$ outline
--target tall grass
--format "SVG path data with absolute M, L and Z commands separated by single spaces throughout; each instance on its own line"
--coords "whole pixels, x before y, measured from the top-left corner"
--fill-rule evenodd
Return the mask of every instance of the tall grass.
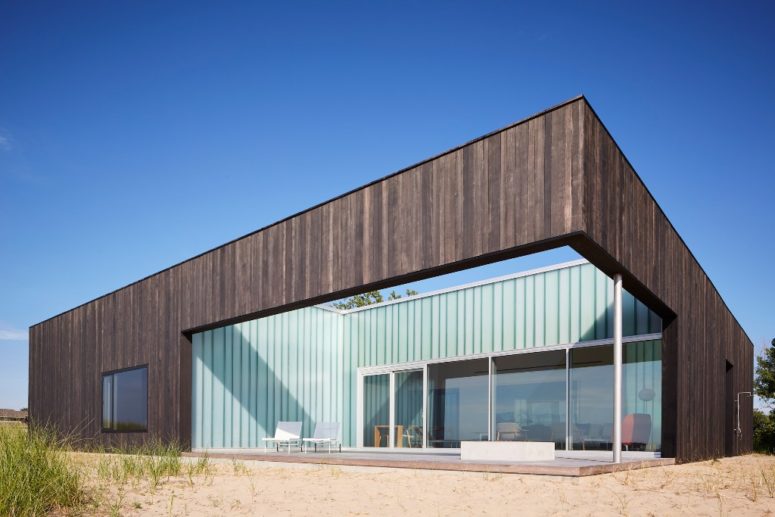
M 17 516 L 29 516 L 42 515 L 57 509 L 72 509 L 84 505 L 87 499 L 83 477 L 65 452 L 67 444 L 53 433 L 45 429 L 27 429 L 22 426 L 14 426 L 0 425 L 0 515 Z
M 180 475 L 182 469 L 181 464 L 181 449 L 177 444 L 173 443 L 166 444 L 156 440 L 151 440 L 146 444 L 126 450 L 115 450 L 116 454 L 107 454 L 102 458 L 97 466 L 97 474 L 101 479 L 123 484 L 129 481 L 139 481 L 147 478 L 151 489 L 155 490 L 164 479 Z

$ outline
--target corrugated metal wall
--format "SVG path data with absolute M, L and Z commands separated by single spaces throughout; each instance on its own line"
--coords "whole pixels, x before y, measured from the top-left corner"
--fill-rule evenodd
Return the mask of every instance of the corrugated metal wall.
M 193 338 L 193 447 L 198 448 L 261 447 L 261 438 L 273 434 L 277 420 L 303 420 L 305 437 L 311 435 L 315 421 L 342 421 L 344 445 L 356 444 L 356 368 L 546 346 L 607 338 L 612 335 L 613 281 L 590 264 L 582 264 L 340 314 L 312 307 L 196 334 Z M 657 316 L 625 292 L 623 326 L 624 336 L 661 332 L 661 322 Z
M 273 435 L 277 420 L 303 421 L 304 436 L 310 436 L 316 421 L 344 422 L 343 413 L 341 346 L 342 315 L 311 307 L 200 333 L 193 336 L 192 443 L 194 448 L 241 448 L 263 446 L 261 438 Z

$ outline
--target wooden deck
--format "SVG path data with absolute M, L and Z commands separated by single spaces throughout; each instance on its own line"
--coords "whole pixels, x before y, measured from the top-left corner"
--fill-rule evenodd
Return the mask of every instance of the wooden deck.
M 622 463 L 616 465 L 602 456 L 586 458 L 559 457 L 553 461 L 509 463 L 501 462 L 466 462 L 461 460 L 459 454 L 430 452 L 426 453 L 392 453 L 364 451 L 356 451 L 304 453 L 265 452 L 260 451 L 220 452 L 199 452 L 183 453 L 188 457 L 201 457 L 206 456 L 213 459 L 271 462 L 283 464 L 297 464 L 330 465 L 360 467 L 416 469 L 471 472 L 579 477 L 676 464 L 674 458 L 624 458 Z

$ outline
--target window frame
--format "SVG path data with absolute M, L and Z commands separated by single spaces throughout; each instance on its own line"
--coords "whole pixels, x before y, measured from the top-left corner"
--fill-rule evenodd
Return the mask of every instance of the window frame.
M 149 408 L 150 394 L 148 386 L 150 377 L 149 374 L 149 363 L 145 363 L 139 365 L 106 371 L 102 372 L 100 378 L 100 392 L 101 390 L 100 405 L 100 427 L 102 433 L 123 434 L 148 433 L 149 421 Z M 105 417 L 104 419 L 105 399 L 104 381 L 106 377 L 130 371 L 144 369 L 146 369 L 146 378 L 145 429 L 141 430 L 119 430 L 104 427 Z M 111 398 L 113 394 L 114 386 L 112 383 L 111 388 Z

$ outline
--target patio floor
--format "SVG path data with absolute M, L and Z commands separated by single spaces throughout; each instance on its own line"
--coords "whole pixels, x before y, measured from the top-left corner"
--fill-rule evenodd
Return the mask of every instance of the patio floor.
M 461 461 L 459 451 L 438 451 L 405 452 L 360 450 L 354 449 L 331 453 L 325 452 L 266 452 L 262 449 L 225 450 L 195 451 L 183 455 L 193 457 L 201 457 L 205 455 L 212 458 L 273 462 L 292 464 L 308 464 L 392 468 L 523 474 L 565 476 L 585 476 L 675 464 L 674 458 L 657 458 L 623 454 L 622 463 L 618 464 L 611 463 L 611 452 L 579 455 L 558 451 L 556 459 L 552 461 L 524 462 L 477 462 Z

